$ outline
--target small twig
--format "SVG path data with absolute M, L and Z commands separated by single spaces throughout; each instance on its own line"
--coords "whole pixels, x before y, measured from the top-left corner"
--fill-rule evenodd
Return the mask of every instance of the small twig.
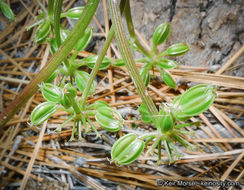
M 217 75 L 221 74 L 233 63 L 241 56 L 244 51 L 244 46 L 242 46 L 239 50 L 231 59 L 227 61 L 227 63 L 222 66 L 216 73 L 217 74 L 219 74 Z
M 65 144 L 64 142 L 64 146 L 71 147 L 85 147 L 98 149 L 111 150 L 111 147 L 104 145 L 92 143 L 82 142 L 66 142 Z
M 217 138 L 213 139 L 207 139 L 200 138 L 196 139 L 188 139 L 188 141 L 193 142 L 212 142 L 210 143 L 215 142 L 220 142 L 235 143 L 244 143 L 244 138 L 219 138 L 221 139 Z
M 228 166 L 228 168 L 222 176 L 220 180 L 223 181 L 225 181 L 230 174 L 231 172 L 234 168 L 241 160 L 244 155 L 244 151 L 242 151 L 242 152 L 231 165 L 229 168 Z M 219 188 L 220 187 L 215 187 L 214 190 L 218 190 Z
M 41 145 L 44 134 L 46 129 L 47 121 L 43 124 L 41 131 L 37 142 L 35 148 L 33 152 L 33 154 L 27 168 L 23 179 L 21 185 L 20 190 L 24 190 L 26 185 L 31 172 L 31 170 L 32 168 L 38 153 L 39 149 Z

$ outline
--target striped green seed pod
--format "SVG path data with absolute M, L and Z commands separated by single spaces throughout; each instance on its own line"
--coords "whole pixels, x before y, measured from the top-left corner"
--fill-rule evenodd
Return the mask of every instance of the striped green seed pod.
M 91 104 L 88 106 L 87 105 L 87 109 L 96 109 L 96 110 L 102 107 L 110 107 L 108 103 L 104 101 L 100 100 L 96 101 L 95 103 Z
M 59 103 L 63 106 L 65 106 L 63 107 L 67 109 L 70 108 L 72 105 L 72 103 L 68 95 L 67 97 L 67 94 L 64 94 L 63 97 Z
M 1 0 L 0 3 L 0 7 L 3 14 L 7 19 L 14 21 L 15 19 L 15 18 L 14 14 L 9 5 L 4 2 Z
M 164 23 L 158 26 L 155 31 L 152 38 L 153 42 L 155 45 L 159 45 L 163 43 L 168 37 L 170 33 L 170 27 L 169 23 L 165 22 L 167 23 Z
M 50 38 L 49 42 L 50 46 L 50 50 L 53 55 L 58 49 L 59 48 L 57 43 L 55 39 L 56 38 Z M 69 30 L 65 30 L 61 29 L 60 32 L 60 36 L 62 44 L 63 43 L 67 37 L 69 33 Z
M 89 56 L 83 60 L 87 63 L 87 66 L 91 69 L 93 69 L 96 63 L 98 56 L 99 55 L 94 55 L 96 56 Z M 103 60 L 102 61 L 101 65 L 99 66 L 99 70 L 102 70 L 108 68 L 111 63 L 111 59 L 110 58 L 105 56 Z
M 170 46 L 167 50 L 167 55 L 170 56 L 177 56 L 182 55 L 188 51 L 190 49 L 189 46 L 185 45 L 187 44 L 181 43 L 176 43 L 178 44 L 174 44 Z
M 77 92 L 77 91 L 75 87 L 72 87 L 74 86 L 70 83 L 68 83 L 64 86 L 63 91 L 63 96 L 60 102 L 58 102 L 66 108 L 66 109 L 71 107 L 72 105 L 72 101 L 74 101 L 75 96 L 76 98 Z
M 102 128 L 106 129 L 106 130 L 111 132 L 115 132 L 119 130 L 120 130 L 124 123 L 124 121 L 122 117 L 119 113 L 119 112 L 109 107 L 107 107 L 103 106 L 103 107 L 98 108 L 95 117 L 96 121 L 102 126 Z
M 168 71 L 165 70 L 161 72 L 161 77 L 165 84 L 171 88 L 174 89 L 178 88 L 177 87 L 176 83 L 174 79 Z
M 93 36 L 93 29 L 91 28 L 87 28 L 85 31 L 84 35 L 80 38 L 75 46 L 75 49 L 78 51 L 84 50 L 88 45 L 91 41 Z
M 79 19 L 84 9 L 84 7 L 75 7 L 70 9 L 66 12 L 65 13 L 61 13 L 61 18 L 66 17 L 72 19 Z
M 39 125 L 41 124 L 52 116 L 57 110 L 57 108 L 56 103 L 52 102 L 45 102 L 43 103 L 42 103 L 35 107 L 35 108 L 32 112 L 30 118 L 32 126 L 33 125 Z
M 158 64 L 162 69 L 173 69 L 177 67 L 178 65 L 179 64 L 175 61 L 168 59 L 159 59 Z
M 60 29 L 60 36 L 62 43 L 65 41 L 68 36 L 70 32 L 69 30 L 65 29 Z
M 76 89 L 71 83 L 67 83 L 64 87 L 65 91 L 65 95 L 66 93 L 71 99 L 75 98 L 77 94 L 77 90 Z
M 52 55 L 56 53 L 55 52 L 58 50 L 58 46 L 56 40 L 53 38 L 52 37 L 49 41 L 50 46 L 50 50 Z
M 122 60 L 124 59 L 117 59 L 113 62 L 113 66 L 117 67 L 124 66 L 127 64 Z
M 133 162 L 141 155 L 143 151 L 145 146 L 145 142 L 143 140 L 136 138 L 138 137 L 134 134 L 128 134 L 119 139 L 113 146 L 111 152 L 112 161 L 119 165 L 127 165 Z
M 60 101 L 62 99 L 63 95 L 62 90 L 57 86 L 53 84 L 49 83 L 43 83 L 41 86 L 41 91 L 43 96 L 47 101 L 56 103 Z
M 178 105 L 174 105 L 174 115 L 177 119 L 181 120 L 185 120 L 190 117 L 197 115 L 207 110 L 212 104 L 213 103 L 216 96 L 215 89 L 215 87 L 210 85 L 204 84 L 200 84 L 193 87 L 188 90 L 182 95 L 181 96 L 178 101 L 176 101 Z

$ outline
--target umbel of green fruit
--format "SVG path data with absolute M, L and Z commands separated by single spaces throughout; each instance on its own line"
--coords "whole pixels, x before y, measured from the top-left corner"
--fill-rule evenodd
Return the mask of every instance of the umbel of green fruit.
M 213 103 L 216 96 L 215 89 L 215 88 L 216 87 L 205 84 L 199 84 L 189 89 L 182 95 L 173 102 L 174 110 L 174 117 L 178 120 L 182 121 L 186 120 L 190 117 L 197 115 L 207 110 L 212 104 Z
M 145 145 L 145 142 L 137 137 L 135 134 L 128 134 L 119 139 L 113 146 L 111 152 L 112 162 L 114 162 L 119 165 L 126 165 L 131 163 L 135 161 L 141 154 L 144 149 Z

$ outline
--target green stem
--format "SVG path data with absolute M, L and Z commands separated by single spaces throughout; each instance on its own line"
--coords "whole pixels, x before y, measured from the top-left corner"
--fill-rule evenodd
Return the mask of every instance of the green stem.
M 113 39 L 114 35 L 114 28 L 113 25 L 110 29 L 109 34 L 108 32 L 107 38 L 101 50 L 99 51 L 98 56 L 98 57 L 90 75 L 89 79 L 86 85 L 86 87 L 82 95 L 80 103 L 80 106 L 82 110 L 85 110 L 85 106 L 89 91 L 92 84 L 98 71 L 100 66 L 107 51 Z M 120 12 L 124 12 L 123 11 L 125 5 L 125 2 L 129 0 L 123 0 L 121 1 Z
M 60 17 L 63 1 L 64 0 L 57 0 L 55 1 L 54 16 L 54 27 L 55 39 L 58 46 L 58 48 L 61 44 L 60 31 Z
M 167 140 L 165 140 L 163 141 L 165 149 L 165 150 L 169 160 L 169 164 L 173 163 L 174 161 L 172 157 L 172 153 L 168 143 Z
M 74 141 L 75 139 L 74 134 L 75 136 L 76 123 L 78 122 L 74 121 L 73 123 L 72 134 L 70 139 L 68 140 L 70 141 Z
M 152 59 L 153 55 L 145 48 L 144 47 L 140 42 L 137 37 L 135 33 L 134 27 L 131 15 L 130 2 L 131 1 L 126 1 L 125 12 L 125 16 L 128 30 L 130 34 L 130 37 L 133 38 L 134 42 L 137 46 L 142 52 L 143 54 Z
M 79 52 L 76 48 L 74 51 L 74 52 L 70 58 L 71 65 L 72 64 L 73 64 Z
M 81 112 L 81 111 L 75 99 L 73 98 L 74 99 L 68 98 L 71 99 L 72 105 L 73 108 L 76 114 L 82 113 Z
M 96 134 L 96 137 L 100 137 L 101 136 L 98 132 L 96 127 L 88 117 L 87 120 L 89 124 L 92 129 Z
M 159 58 L 164 56 L 168 54 L 167 51 L 168 50 L 161 52 L 157 57 Z
M 84 10 L 80 18 L 75 26 L 65 41 L 59 49 L 53 56 L 45 66 L 36 76 L 24 89 L 9 105 L 2 113 L 0 116 L 0 127 L 3 127 L 20 108 L 32 97 L 39 88 L 38 86 L 42 81 L 46 81 L 50 76 L 58 67 L 61 63 L 68 55 L 82 35 L 83 35 L 85 30 L 90 22 L 95 12 L 99 2 L 99 0 L 88 0 Z
M 169 146 L 174 152 L 175 157 L 180 158 L 181 156 L 179 152 L 173 142 L 168 138 L 167 141 Z
M 154 150 L 157 146 L 160 140 L 161 143 L 161 138 L 159 135 L 155 140 L 152 146 L 149 151 L 149 154 L 152 155 L 153 155 L 154 151 Z
M 82 124 L 81 121 L 78 121 L 78 139 L 81 140 L 83 139 L 81 135 L 82 128 Z
M 151 44 L 152 47 L 151 48 L 153 53 L 156 54 L 157 52 L 157 45 L 152 42 L 152 46 Z
M 62 9 L 63 0 L 56 0 L 55 3 L 54 8 L 55 6 L 54 11 L 54 26 L 55 40 L 59 48 L 62 43 L 60 35 L 60 16 Z M 70 69 L 70 65 L 68 61 L 67 60 L 66 58 L 63 62 L 65 66 L 69 72 L 70 74 L 70 78 L 72 84 L 72 76 L 73 74 Z
M 109 32 L 106 40 L 103 46 L 103 47 L 98 54 L 98 59 L 97 57 L 96 63 L 93 68 L 88 81 L 87 82 L 86 87 L 83 93 L 81 98 L 80 105 L 82 110 L 85 110 L 85 105 L 88 95 L 90 88 L 90 87 L 92 84 L 98 71 L 101 64 L 109 46 L 113 39 L 114 33 L 114 31 L 113 26 L 112 26 Z
M 119 9 L 117 4 L 113 1 L 109 0 L 109 7 L 112 19 L 112 21 L 113 25 L 114 25 L 116 38 L 121 52 L 123 59 L 126 64 L 127 69 L 130 75 L 143 102 L 147 107 L 149 112 L 156 127 L 158 128 L 160 127 L 158 123 L 158 118 L 154 116 L 158 115 L 158 111 L 151 98 L 147 90 L 144 85 L 142 80 L 136 67 L 134 60 L 130 51 L 129 45 L 124 31 L 121 17 Z
M 161 163 L 161 149 L 162 141 L 160 140 L 158 144 L 158 163 Z
M 57 127 L 55 131 L 57 132 L 61 132 L 62 128 L 66 125 L 72 120 L 74 119 L 74 117 L 72 114 L 71 117 L 70 115 L 66 121 L 63 122 L 65 123 L 63 123 Z
M 158 132 L 156 131 L 157 132 L 152 132 L 141 135 L 138 137 L 139 139 L 143 140 L 150 137 L 151 139 L 151 137 L 155 138 L 157 136 Z
M 194 125 L 199 126 L 200 126 L 201 122 L 199 121 L 195 122 L 192 122 L 181 124 L 176 125 L 175 128 L 178 129 L 185 127 Z
M 196 147 L 183 138 L 180 137 L 180 136 L 173 134 L 172 137 L 175 141 L 177 141 L 187 149 L 192 150 L 196 149 L 194 148 Z
M 54 1 L 55 0 L 49 0 L 48 3 L 48 15 L 51 19 L 53 15 Z
M 146 147 L 148 143 L 154 139 L 154 137 L 150 137 L 147 141 L 146 139 L 145 145 Z
M 88 133 L 89 131 L 89 129 L 87 125 L 86 120 L 84 116 L 82 116 L 81 119 L 83 125 L 85 129 L 85 133 Z

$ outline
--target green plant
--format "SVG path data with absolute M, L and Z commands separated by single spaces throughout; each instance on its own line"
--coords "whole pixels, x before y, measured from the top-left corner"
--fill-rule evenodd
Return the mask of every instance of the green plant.
M 91 104 L 87 104 L 87 97 L 95 92 L 95 85 L 94 80 L 97 74 L 98 70 L 107 69 L 111 64 L 114 66 L 126 66 L 130 75 L 143 102 L 139 109 L 142 117 L 142 121 L 154 125 L 156 129 L 155 131 L 147 134 L 128 134 L 117 141 L 114 145 L 111 152 L 112 161 L 119 165 L 124 165 L 129 164 L 136 160 L 142 153 L 145 147 L 150 141 L 154 141 L 150 151 L 152 154 L 154 150 L 158 145 L 158 158 L 160 163 L 161 157 L 161 150 L 162 142 L 171 164 L 174 156 L 180 156 L 174 142 L 178 142 L 187 148 L 194 148 L 191 144 L 185 140 L 184 135 L 188 133 L 181 128 L 199 123 L 186 123 L 182 124 L 181 121 L 186 121 L 191 117 L 199 114 L 208 109 L 214 101 L 215 95 L 215 88 L 208 85 L 198 85 L 190 89 L 182 95 L 175 98 L 171 104 L 162 104 L 162 109 L 158 110 L 148 93 L 146 87 L 150 82 L 151 77 L 150 70 L 154 71 L 155 67 L 161 74 L 162 80 L 171 88 L 176 90 L 177 86 L 175 81 L 168 70 L 177 67 L 178 63 L 176 61 L 163 57 L 166 56 L 172 57 L 181 55 L 185 53 L 189 50 L 188 46 L 182 43 L 173 44 L 164 51 L 158 51 L 158 46 L 165 42 L 170 33 L 170 27 L 169 23 L 165 23 L 158 26 L 155 31 L 151 40 L 151 49 L 147 50 L 136 37 L 130 11 L 130 4 L 128 0 L 122 0 L 120 6 L 114 1 L 109 0 L 109 7 L 113 24 L 108 35 L 103 47 L 97 55 L 77 60 L 77 56 L 80 51 L 85 49 L 92 39 L 93 32 L 92 28 L 87 27 L 98 5 L 99 0 L 88 0 L 86 7 L 79 7 L 73 8 L 63 13 L 61 12 L 62 4 L 62 0 L 54 1 L 50 0 L 48 4 L 48 10 L 39 11 L 38 21 L 27 29 L 37 26 L 34 40 L 37 44 L 46 42 L 50 44 L 50 49 L 53 57 L 47 65 L 16 99 L 13 104 L 17 104 L 14 108 L 10 106 L 7 111 L 1 115 L 1 125 L 4 125 L 6 122 L 16 111 L 38 88 L 38 83 L 46 102 L 40 104 L 32 111 L 30 119 L 32 125 L 39 125 L 50 118 L 56 111 L 61 110 L 66 111 L 68 116 L 66 121 L 57 127 L 56 131 L 60 132 L 63 126 L 73 121 L 73 128 L 70 140 L 75 140 L 76 131 L 80 141 L 82 138 L 82 127 L 84 127 L 86 133 L 92 130 L 99 136 L 97 128 L 93 123 L 91 117 L 94 117 L 98 124 L 104 129 L 111 132 L 116 132 L 122 128 L 124 121 L 119 112 L 113 109 L 105 102 L 101 101 L 97 101 Z M 112 60 L 104 56 L 115 34 L 123 59 Z M 59 24 L 61 18 L 79 19 L 74 29 L 71 32 Z M 131 53 L 131 47 L 142 53 L 144 57 L 138 61 L 145 63 L 139 72 Z M 121 14 L 125 14 L 126 21 L 131 39 L 127 40 L 122 23 Z M 81 69 L 81 66 L 86 66 L 92 70 L 90 74 Z M 54 84 L 54 79 L 58 76 L 62 78 L 58 84 Z M 82 91 L 82 96 L 80 100 L 77 95 L 77 91 Z
M 0 0 L 0 8 L 4 16 L 10 20 L 14 21 L 15 19 L 15 18 L 14 14 L 9 5 L 2 0 Z

